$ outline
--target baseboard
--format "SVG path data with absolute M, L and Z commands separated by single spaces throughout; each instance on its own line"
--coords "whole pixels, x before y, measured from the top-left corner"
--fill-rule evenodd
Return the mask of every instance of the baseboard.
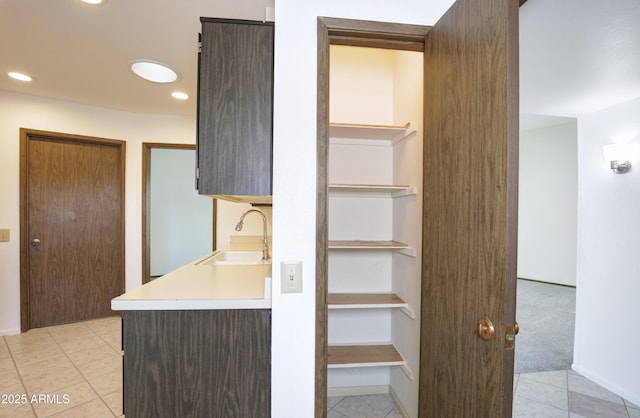
M 599 385 L 621 397 L 637 405 L 640 405 L 640 393 L 633 393 L 620 387 L 617 385 L 604 378 L 597 373 L 593 372 L 589 369 L 576 364 L 572 364 L 572 370 Z
M 6 336 L 20 334 L 20 328 L 12 328 L 14 329 L 10 329 L 0 330 L 0 336 Z
M 523 280 L 533 282 L 542 283 L 547 284 L 560 286 L 567 287 L 575 289 L 576 285 L 567 284 L 541 280 L 523 277 L 517 277 L 518 280 Z
M 393 399 L 397 409 L 403 418 L 410 418 L 408 412 L 407 412 L 398 398 L 397 395 L 392 387 L 390 385 L 389 389 L 389 393 L 392 398 Z
M 356 396 L 367 395 L 382 394 L 386 394 L 390 393 L 390 387 L 387 385 L 380 385 L 376 386 L 369 386 L 347 387 L 328 388 L 327 395 L 332 397 L 337 396 Z

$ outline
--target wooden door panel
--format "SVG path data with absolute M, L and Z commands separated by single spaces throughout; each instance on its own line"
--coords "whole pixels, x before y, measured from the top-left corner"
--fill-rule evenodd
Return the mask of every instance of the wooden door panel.
M 123 226 L 124 142 L 35 131 L 21 130 L 21 289 L 22 329 L 66 323 L 112 315 L 110 300 L 123 292 L 124 285 L 124 230 Z M 31 239 L 40 239 L 40 246 L 30 246 Z
M 517 193 L 518 104 L 517 99 L 518 56 L 517 0 L 458 0 L 427 35 L 425 46 L 425 112 L 423 254 L 423 285 L 421 325 L 420 412 L 424 417 L 511 416 L 513 353 L 504 351 L 505 327 L 514 324 Z M 476 322 L 483 317 L 489 318 L 495 325 L 496 337 L 489 341 L 479 339 Z
M 69 286 L 69 291 L 66 307 L 66 315 L 67 322 L 104 316 L 112 313 L 109 300 L 120 293 L 119 278 L 121 262 L 120 257 L 120 177 L 113 174 L 119 172 L 119 152 L 117 148 L 91 144 L 65 144 L 65 158 L 73 163 L 67 169 L 64 207 L 65 225 L 65 246 L 69 259 L 65 270 Z
M 57 191 L 63 189 L 63 150 L 47 141 L 31 140 L 29 144 L 29 180 L 28 187 L 32 191 L 28 209 L 29 217 L 29 241 L 36 239 L 40 240 L 40 246 L 29 246 L 29 275 L 32 279 L 29 298 L 34 301 L 31 308 L 30 316 L 33 327 L 40 327 L 52 323 L 62 323 L 64 319 L 64 290 L 63 286 L 64 272 L 64 260 L 61 251 L 64 247 L 63 238 L 63 195 Z M 41 300 L 47 294 L 46 303 Z

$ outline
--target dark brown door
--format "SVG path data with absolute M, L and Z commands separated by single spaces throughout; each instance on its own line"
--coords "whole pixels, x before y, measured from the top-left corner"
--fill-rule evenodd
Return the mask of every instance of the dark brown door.
M 514 325 L 515 303 L 517 216 L 518 102 L 518 0 L 458 0 L 427 35 L 425 46 L 425 110 L 423 256 L 423 287 L 421 325 L 420 417 L 511 417 L 513 366 L 513 348 L 504 348 L 511 343 L 508 328 Z M 494 324 L 494 337 L 484 341 L 478 333 L 478 320 L 487 318 Z
M 112 315 L 110 300 L 122 293 L 124 286 L 124 230 L 123 211 L 124 189 L 124 142 L 26 130 L 22 129 L 21 134 L 21 289 L 22 329 L 60 324 Z

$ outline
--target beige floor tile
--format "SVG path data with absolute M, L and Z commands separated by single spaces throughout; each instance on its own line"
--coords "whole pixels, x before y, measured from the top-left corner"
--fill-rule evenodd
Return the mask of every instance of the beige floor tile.
M 13 353 L 13 358 L 16 364 L 20 368 L 35 363 L 52 360 L 56 358 L 64 355 L 63 351 L 57 344 L 38 345 L 31 347 L 24 347 L 23 350 Z
M 96 334 L 101 335 L 117 333 L 121 333 L 121 317 L 117 316 L 97 320 L 89 321 L 86 324 L 89 328 L 93 330 Z
M 5 339 L 4 337 L 0 337 L 0 359 L 7 358 L 5 357 L 10 357 L 10 353 L 7 345 L 6 344 Z
M 53 416 L 57 418 L 59 417 L 78 418 L 110 418 L 115 416 L 108 407 L 99 398 L 59 413 Z
M 524 375 L 526 379 L 531 379 L 541 383 L 547 384 L 558 387 L 566 389 L 568 383 L 567 370 L 560 370 L 558 371 L 536 372 L 531 373 L 527 373 Z
M 624 405 L 623 399 L 612 392 L 598 385 L 585 377 L 574 372 L 570 372 L 568 382 L 568 390 L 603 400 Z
M 122 390 L 122 357 L 115 353 L 106 358 L 89 363 L 78 365 L 78 368 L 84 377 L 91 385 L 101 397 L 117 390 Z
M 521 374 L 519 378 L 515 396 L 533 401 L 539 403 L 545 404 L 564 411 L 568 411 L 568 397 L 566 388 L 559 387 L 540 382 L 533 379 L 529 378 L 527 374 Z
M 0 371 L 0 394 L 7 394 L 14 393 L 19 390 L 24 391 L 23 385 L 19 375 L 16 369 L 5 369 Z
M 46 393 L 76 384 L 81 383 L 84 379 L 79 372 L 65 356 L 61 356 L 50 360 L 43 361 L 18 368 L 23 380 L 24 385 L 29 394 Z
M 101 339 L 99 344 L 87 346 L 80 346 L 72 350 L 65 351 L 66 354 L 76 366 L 101 360 L 113 355 L 115 353 L 113 349 L 104 342 Z
M 102 397 L 103 400 L 111 410 L 116 416 L 121 416 L 123 413 L 123 394 L 122 390 L 118 390 Z
M 33 351 L 43 349 L 47 349 L 48 347 L 57 346 L 55 341 L 45 329 L 39 328 L 41 329 L 32 329 L 25 333 L 11 336 L 6 336 L 5 340 L 11 353 L 13 354 L 25 351 Z
M 27 381 L 42 377 L 62 369 L 73 369 L 73 366 L 67 357 L 62 352 L 61 354 L 49 359 L 42 360 L 24 365 L 22 364 L 17 364 L 17 368 L 24 382 Z
M 332 410 L 347 416 L 362 417 L 384 417 L 394 409 L 395 405 L 391 397 L 386 394 L 381 394 L 377 395 L 359 396 L 348 396 L 341 400 Z M 362 401 L 366 399 L 366 403 Z
M 581 416 L 596 418 L 628 418 L 629 416 L 626 409 L 623 405 L 613 402 L 607 401 L 594 397 L 580 393 L 569 391 L 569 413 Z
M 0 418 L 31 418 L 36 417 L 35 413 L 29 403 L 24 404 L 20 404 L 12 405 L 6 408 L 0 408 Z
M 528 399 L 522 398 L 516 396 L 514 399 L 512 416 L 515 418 L 537 418 L 541 417 L 552 418 L 566 418 L 568 414 L 566 410 L 559 409 L 543 403 L 533 401 Z
M 0 401 L 0 409 L 6 408 L 14 403 L 16 397 L 20 397 L 23 395 L 28 395 L 22 384 L 19 380 L 17 382 L 9 383 L 2 378 L 0 381 L 0 395 L 2 398 Z
M 39 417 L 47 417 L 55 414 L 81 405 L 87 402 L 98 398 L 97 394 L 86 381 L 75 385 L 54 391 L 32 395 L 30 396 L 33 400 L 32 405 Z
M 59 345 L 66 342 L 76 342 L 81 343 L 87 339 L 98 338 L 95 332 L 90 328 L 84 325 L 76 324 L 69 325 L 59 325 L 60 328 L 56 329 L 51 329 L 49 332 Z
M 118 352 L 122 352 L 122 344 L 121 335 L 118 331 L 118 333 L 107 334 L 101 335 L 101 338 L 113 349 Z
M 78 347 L 89 346 L 104 343 L 104 341 L 96 334 L 92 331 L 88 334 L 83 334 L 79 335 L 67 334 L 63 336 L 54 337 L 59 345 L 65 350 L 73 350 Z
M 10 357 L 3 357 L 5 358 L 0 358 L 0 376 L 2 375 L 5 370 L 15 370 L 15 365 L 13 359 Z

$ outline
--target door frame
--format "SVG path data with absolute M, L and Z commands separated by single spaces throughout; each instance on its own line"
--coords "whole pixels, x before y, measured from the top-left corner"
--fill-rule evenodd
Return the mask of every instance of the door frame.
M 328 321 L 327 295 L 328 289 L 328 169 L 329 119 L 329 61 L 330 45 L 341 45 L 424 52 L 426 37 L 432 27 L 427 26 L 379 22 L 323 17 L 318 17 L 317 124 L 317 192 L 316 225 L 316 285 L 315 386 L 315 418 L 327 417 L 327 371 Z
M 328 176 L 329 110 L 329 45 L 343 45 L 417 51 L 425 52 L 425 47 L 431 27 L 322 17 L 318 17 L 317 94 L 317 185 L 316 232 L 316 313 L 315 412 L 316 418 L 325 417 L 327 412 L 327 370 L 328 320 L 327 296 L 328 288 Z M 515 317 L 515 250 L 517 222 L 517 210 L 508 216 L 507 222 L 511 227 L 507 237 L 507 245 L 510 249 L 506 269 L 513 274 L 513 283 L 506 279 L 505 286 L 504 313 L 506 317 Z M 504 385 L 501 391 L 503 407 L 501 416 L 510 416 L 512 393 L 508 388 L 512 386 L 513 378 L 513 371 L 503 367 L 501 379 Z M 508 157 L 508 169 L 517 169 L 517 153 L 510 149 Z M 506 345 L 502 352 L 503 360 L 513 363 L 513 348 L 507 350 Z M 509 56 L 517 58 L 517 42 L 508 42 Z M 514 77 L 511 73 L 508 81 L 512 91 L 517 91 L 517 72 Z M 517 182 L 512 175 L 508 181 L 509 190 L 517 190 Z M 508 97 L 511 108 L 517 109 L 517 95 Z M 519 0 L 515 7 L 510 7 L 509 13 L 518 13 L 518 8 L 527 0 Z M 509 122 L 509 130 L 517 129 L 517 117 Z M 511 196 L 509 206 L 517 205 L 517 193 L 515 199 Z M 511 72 L 517 70 L 517 62 L 510 62 Z M 514 303 L 508 303 L 512 295 Z
M 150 213 L 151 200 L 149 191 L 151 178 L 151 152 L 152 148 L 165 149 L 196 150 L 196 144 L 164 143 L 154 143 L 142 142 L 142 203 L 141 207 L 142 215 L 142 254 L 142 284 L 148 283 L 150 279 Z M 217 200 L 212 198 L 212 251 L 215 251 L 216 247 Z M 196 189 L 196 180 L 194 175 L 194 189 Z M 194 171 L 196 165 L 194 160 Z
M 25 128 L 20 128 L 20 253 L 20 301 L 21 333 L 30 330 L 30 285 L 29 262 L 30 251 L 29 238 L 29 213 L 28 204 L 29 200 L 28 189 L 29 172 L 28 167 L 29 156 L 28 151 L 28 141 L 33 137 L 55 142 L 82 143 L 116 147 L 120 152 L 121 179 L 120 190 L 120 223 L 121 257 L 122 261 L 121 270 L 121 288 L 123 293 L 125 288 L 125 184 L 126 162 L 125 158 L 126 142 L 122 140 L 110 139 L 63 133 L 59 133 Z

